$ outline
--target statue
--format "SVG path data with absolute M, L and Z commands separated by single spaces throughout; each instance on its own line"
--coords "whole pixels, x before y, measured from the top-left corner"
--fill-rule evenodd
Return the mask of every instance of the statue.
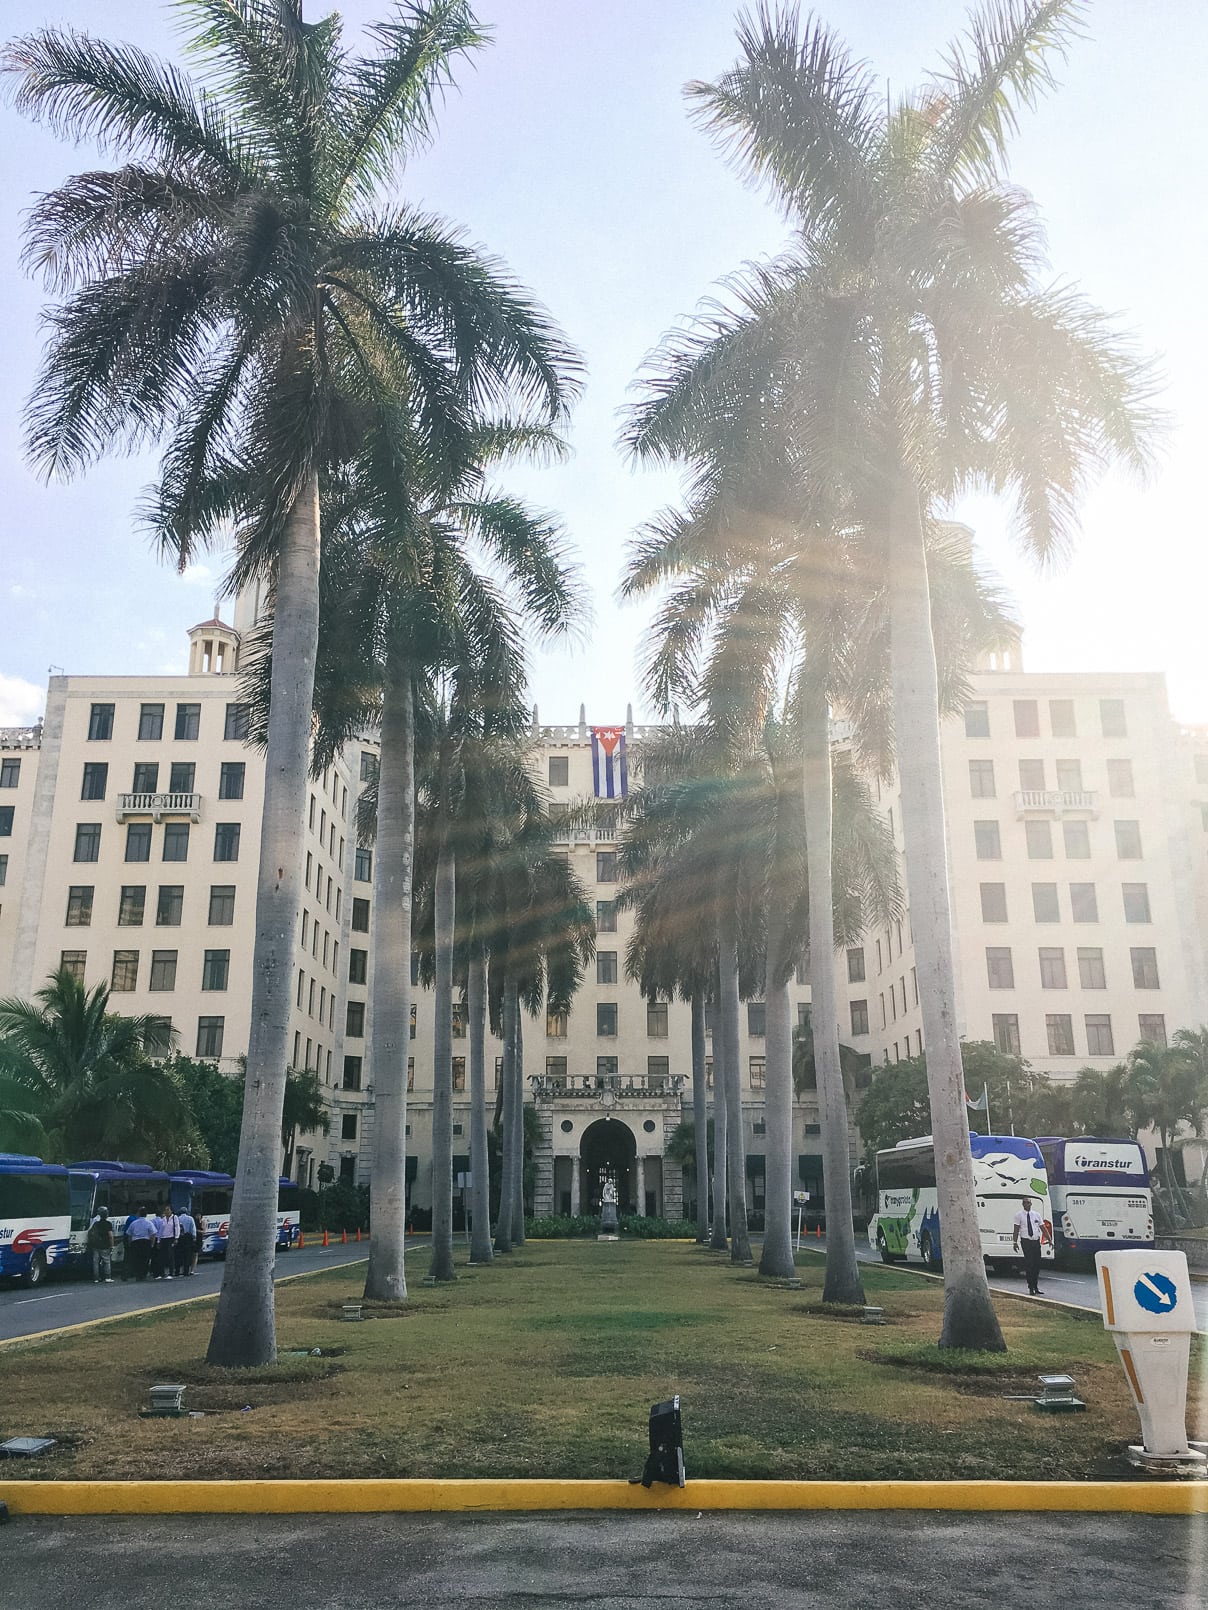
M 618 1196 L 616 1184 L 610 1171 L 605 1177 L 602 1188 L 600 1231 L 598 1240 L 619 1240 L 619 1230 L 617 1204 Z

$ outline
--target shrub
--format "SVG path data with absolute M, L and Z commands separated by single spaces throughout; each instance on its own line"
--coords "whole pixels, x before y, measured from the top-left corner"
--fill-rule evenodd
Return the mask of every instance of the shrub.
M 550 1215 L 526 1219 L 525 1231 L 526 1237 L 534 1239 L 558 1239 L 595 1237 L 599 1233 L 600 1221 L 598 1217 L 587 1215 Z
M 683 1219 L 674 1221 L 635 1215 L 625 1215 L 620 1218 L 620 1234 L 642 1239 L 695 1239 L 696 1229 L 694 1223 Z

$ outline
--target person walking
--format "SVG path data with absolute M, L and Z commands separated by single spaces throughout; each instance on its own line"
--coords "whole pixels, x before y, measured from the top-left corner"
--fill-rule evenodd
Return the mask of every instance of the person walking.
M 127 1224 L 126 1233 L 132 1265 L 133 1278 L 144 1281 L 148 1278 L 153 1250 L 156 1245 L 156 1231 L 154 1223 L 147 1215 L 145 1207 L 140 1206 Z
M 86 1244 L 91 1253 L 94 1283 L 112 1283 L 112 1257 L 114 1246 L 114 1231 L 107 1206 L 101 1205 L 87 1232 Z
M 1040 1271 L 1042 1242 L 1048 1238 L 1048 1233 L 1043 1217 L 1034 1208 L 1033 1197 L 1025 1196 L 1021 1198 L 1021 1211 L 1016 1214 L 1014 1221 L 1013 1248 L 1017 1252 L 1022 1248 L 1025 1274 L 1030 1295 L 1042 1295 L 1038 1284 Z
M 177 1215 L 179 1226 L 179 1235 L 176 1243 L 175 1264 L 175 1271 L 178 1276 L 192 1276 L 196 1256 L 196 1247 L 197 1227 L 195 1219 L 187 1207 Z

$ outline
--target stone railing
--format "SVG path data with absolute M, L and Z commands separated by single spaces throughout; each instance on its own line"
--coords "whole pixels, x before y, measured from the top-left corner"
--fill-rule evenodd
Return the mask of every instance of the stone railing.
M 1072 814 L 1097 816 L 1098 812 L 1097 793 L 1093 791 L 1071 791 L 1025 790 L 1016 792 L 1014 797 L 1017 814 L 1021 816 L 1037 813 L 1054 816 Z
M 116 801 L 116 819 L 121 822 L 132 816 L 151 816 L 156 823 L 166 816 L 188 816 L 194 823 L 201 820 L 202 795 L 194 792 L 140 792 L 119 794 Z
M 649 1099 L 655 1097 L 679 1097 L 688 1082 L 686 1076 L 679 1074 L 657 1075 L 560 1075 L 538 1074 L 529 1077 L 536 1100 L 572 1099 L 577 1100 L 602 1100 Z
M 25 749 L 40 749 L 42 737 L 42 722 L 30 726 L 0 727 L 0 750 Z

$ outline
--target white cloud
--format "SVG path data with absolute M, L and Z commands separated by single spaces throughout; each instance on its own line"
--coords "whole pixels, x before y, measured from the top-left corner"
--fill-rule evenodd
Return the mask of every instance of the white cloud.
M 43 711 L 45 694 L 43 689 L 19 677 L 0 674 L 0 726 L 17 726 L 32 725 Z
M 188 565 L 182 573 L 181 578 L 186 584 L 213 588 L 219 572 L 212 567 L 202 562 L 195 562 Z

